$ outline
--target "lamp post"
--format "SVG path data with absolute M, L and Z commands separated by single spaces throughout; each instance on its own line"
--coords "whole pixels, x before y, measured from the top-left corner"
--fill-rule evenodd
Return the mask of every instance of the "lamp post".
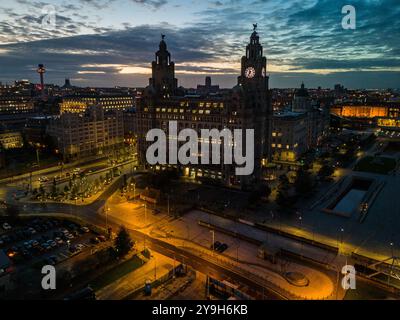
M 214 250 L 215 236 L 215 232 L 214 230 L 210 230 L 210 231 L 212 234 L 212 244 L 211 246 L 213 254 L 214 256 Z
M 146 227 L 147 221 L 147 204 L 146 203 L 143 205 L 144 209 L 144 216 L 145 220 L 144 223 Z
M 344 230 L 343 226 L 340 230 L 340 239 L 341 237 L 340 245 L 343 250 L 343 236 Z M 339 247 L 339 251 L 340 253 L 340 249 Z
M 393 248 L 394 244 L 393 242 L 390 242 L 391 252 L 391 257 L 393 261 L 392 262 L 392 267 L 395 261 L 394 260 L 394 252 Z M 388 287 L 390 284 L 390 274 L 392 273 L 392 269 L 390 273 L 388 276 Z
M 170 214 L 170 197 L 168 193 L 167 195 L 167 209 L 168 217 Z
M 155 269 L 154 268 L 155 282 L 157 279 L 157 268 L 156 257 L 154 257 Z
M 301 213 L 298 214 L 300 214 L 299 218 L 300 224 L 300 230 L 302 233 L 302 218 Z M 302 257 L 303 251 L 303 242 L 301 242 L 301 249 L 300 253 Z

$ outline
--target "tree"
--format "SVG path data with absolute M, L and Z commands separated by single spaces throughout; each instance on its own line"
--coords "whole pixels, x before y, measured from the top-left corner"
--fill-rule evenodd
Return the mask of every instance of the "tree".
M 57 185 L 55 177 L 53 180 L 52 189 L 51 193 L 53 197 L 57 196 Z
M 284 189 L 280 188 L 277 193 L 276 202 L 280 207 L 285 207 L 289 205 L 289 198 L 288 191 Z
M 19 217 L 20 211 L 18 207 L 13 205 L 7 205 L 5 212 L 6 215 L 11 222 L 13 222 L 17 221 Z
M 295 182 L 295 186 L 296 192 L 300 194 L 304 194 L 309 193 L 312 189 L 312 185 L 313 187 L 311 176 L 309 172 L 310 171 L 305 170 L 302 168 L 298 170 L 297 175 Z
M 271 193 L 271 190 L 269 186 L 265 184 L 260 184 L 256 189 L 251 192 L 248 198 L 248 205 L 253 205 L 259 201 L 262 197 L 264 197 L 268 198 Z
M 324 178 L 327 178 L 333 175 L 334 171 L 333 167 L 328 165 L 323 165 L 320 169 L 318 173 L 318 175 Z
M 131 238 L 128 232 L 124 226 L 121 226 L 114 243 L 114 246 L 118 256 L 123 256 L 127 254 L 132 248 L 134 246 L 134 242 Z

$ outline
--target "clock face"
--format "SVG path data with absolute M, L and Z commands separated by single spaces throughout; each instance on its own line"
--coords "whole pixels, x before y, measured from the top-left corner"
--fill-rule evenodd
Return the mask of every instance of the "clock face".
M 245 72 L 245 76 L 248 78 L 253 78 L 255 76 L 255 72 L 256 73 L 254 68 L 253 67 L 249 67 L 247 68 L 246 68 Z

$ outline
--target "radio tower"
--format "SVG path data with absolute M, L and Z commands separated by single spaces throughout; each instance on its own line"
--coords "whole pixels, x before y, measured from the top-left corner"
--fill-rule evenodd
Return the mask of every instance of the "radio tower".
M 46 71 L 43 64 L 38 64 L 37 73 L 39 73 L 40 77 L 40 82 L 41 88 L 40 86 L 41 94 L 42 98 L 44 98 L 44 74 Z

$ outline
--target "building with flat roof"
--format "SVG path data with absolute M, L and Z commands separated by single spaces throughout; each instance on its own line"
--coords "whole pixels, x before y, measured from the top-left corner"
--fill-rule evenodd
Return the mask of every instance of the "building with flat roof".
M 91 106 L 83 113 L 65 113 L 52 118 L 49 122 L 46 132 L 53 140 L 59 151 L 65 159 L 71 160 L 72 159 L 82 158 L 90 156 L 108 154 L 114 147 L 118 147 L 122 145 L 124 141 L 123 118 L 122 111 L 118 110 L 106 111 L 100 106 Z
M 90 106 L 99 106 L 103 107 L 104 111 L 117 110 L 126 110 L 134 108 L 134 96 L 130 95 L 110 94 L 102 94 L 96 93 L 94 94 L 84 94 L 64 96 L 60 105 L 60 113 L 80 113 L 84 112 Z
M 308 148 L 307 141 L 308 137 L 307 132 L 307 128 L 308 122 L 306 113 L 288 111 L 274 114 L 273 120 L 271 144 L 272 154 L 274 162 L 295 162 Z

